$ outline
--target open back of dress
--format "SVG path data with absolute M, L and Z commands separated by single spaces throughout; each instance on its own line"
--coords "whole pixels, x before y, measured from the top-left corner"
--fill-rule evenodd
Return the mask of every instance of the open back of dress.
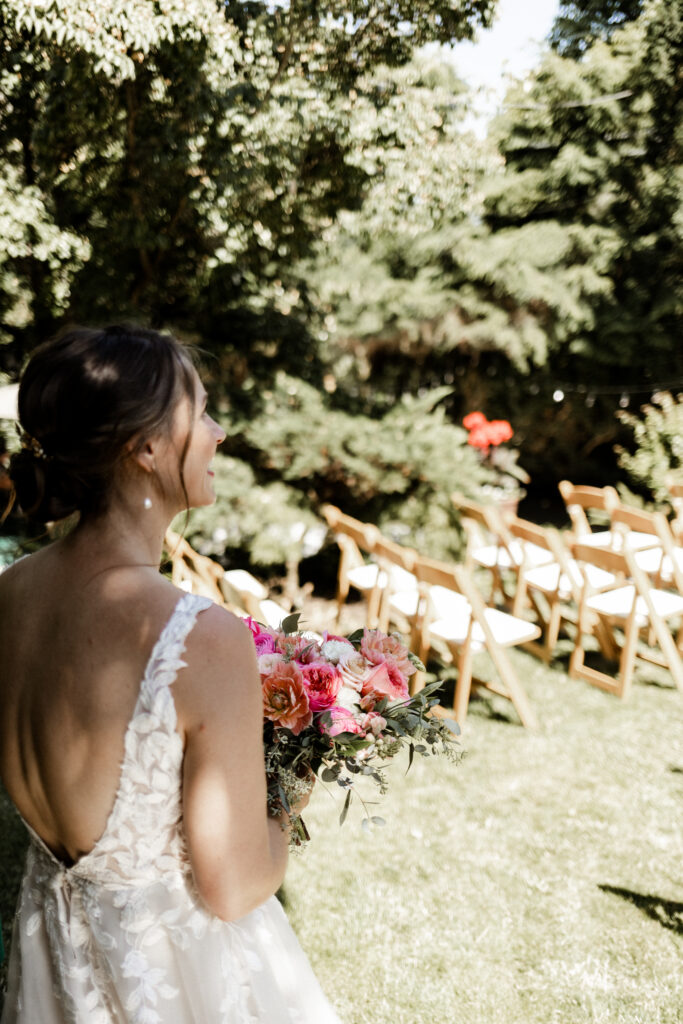
M 117 795 L 104 832 L 94 848 L 74 865 L 66 868 L 27 825 L 31 839 L 13 932 L 7 994 L 1 1024 L 340 1024 L 326 1000 L 275 896 L 237 922 L 226 923 L 207 911 L 197 895 L 183 837 L 181 790 L 183 752 L 171 687 L 181 666 L 186 639 L 200 612 L 212 603 L 206 598 L 188 594 L 181 597 L 150 656 L 132 718 L 128 726 Z

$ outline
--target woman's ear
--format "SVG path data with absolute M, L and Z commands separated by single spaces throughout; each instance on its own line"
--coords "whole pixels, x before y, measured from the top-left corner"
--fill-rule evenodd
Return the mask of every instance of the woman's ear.
M 147 473 L 153 473 L 156 468 L 155 447 L 153 441 L 136 439 L 131 442 L 129 446 L 129 456 L 133 461 L 136 464 Z

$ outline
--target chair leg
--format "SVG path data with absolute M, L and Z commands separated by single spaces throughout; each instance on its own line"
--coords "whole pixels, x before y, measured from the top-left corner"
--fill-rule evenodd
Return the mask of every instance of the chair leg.
M 458 676 L 456 683 L 453 707 L 456 721 L 462 727 L 466 719 L 471 692 L 472 680 L 472 644 L 470 635 L 460 650 L 460 654 L 457 660 Z
M 487 644 L 487 648 L 501 679 L 509 694 L 509 698 L 513 703 L 523 725 L 530 729 L 536 729 L 538 722 L 524 690 L 518 681 L 515 672 L 502 647 L 496 645 L 492 647 Z
M 562 607 L 559 599 L 551 603 L 550 608 L 550 612 L 546 628 L 544 644 L 545 659 L 546 663 L 550 664 L 558 639 L 562 616 Z
M 368 620 L 367 624 L 369 629 L 374 629 L 378 628 L 379 614 L 380 606 L 382 595 L 382 588 L 376 585 L 371 592 L 368 601 L 368 607 L 367 614 Z
M 639 632 L 634 615 L 632 615 L 627 625 L 619 663 L 619 671 L 617 679 L 617 686 L 614 691 L 617 696 L 624 699 L 629 695 L 634 672 L 636 648 Z

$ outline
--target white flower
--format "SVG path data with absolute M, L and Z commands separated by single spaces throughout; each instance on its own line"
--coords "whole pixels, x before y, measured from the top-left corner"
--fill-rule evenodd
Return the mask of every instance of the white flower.
M 340 690 L 335 702 L 336 705 L 344 708 L 352 712 L 357 712 L 359 708 L 359 694 L 357 690 L 352 687 L 347 685 L 343 685 Z
M 259 672 L 262 676 L 271 674 L 276 664 L 284 661 L 284 657 L 278 653 L 267 653 L 260 655 L 257 659 Z
M 351 643 L 345 640 L 327 640 L 322 644 L 321 651 L 323 657 L 328 661 L 333 664 L 343 663 L 349 657 L 355 653 L 355 649 Z

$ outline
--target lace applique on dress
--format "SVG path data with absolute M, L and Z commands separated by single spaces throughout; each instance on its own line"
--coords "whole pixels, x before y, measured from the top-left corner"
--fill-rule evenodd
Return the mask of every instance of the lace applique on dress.
M 195 889 L 183 835 L 181 789 L 183 750 L 172 691 L 189 635 L 199 613 L 213 603 L 207 598 L 189 594 L 181 596 L 148 661 L 133 715 L 126 731 L 120 778 L 115 800 L 103 834 L 93 849 L 70 868 L 61 863 L 27 825 L 31 839 L 12 938 L 8 988 L 1 1024 L 339 1024 L 274 896 L 240 921 L 226 923 L 202 906 Z

